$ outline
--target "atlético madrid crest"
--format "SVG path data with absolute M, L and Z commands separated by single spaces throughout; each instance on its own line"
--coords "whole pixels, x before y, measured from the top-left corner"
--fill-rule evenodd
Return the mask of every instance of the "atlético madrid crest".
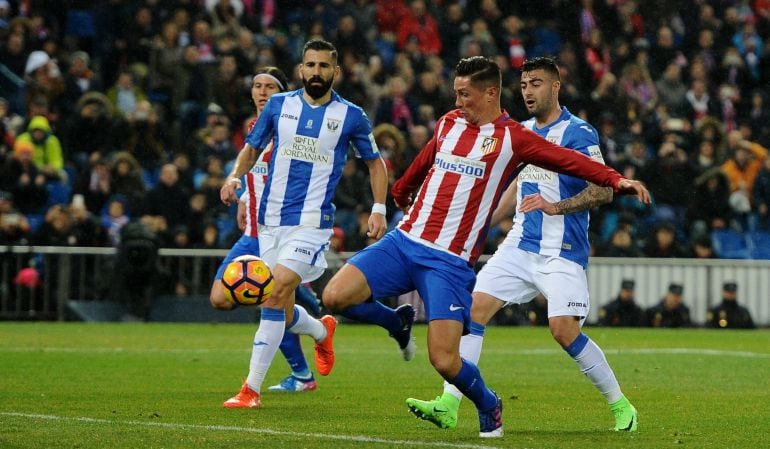
M 326 125 L 328 130 L 332 132 L 336 132 L 338 129 L 340 124 L 340 120 L 328 119 L 327 120 Z
M 493 137 L 485 137 L 481 145 L 481 152 L 485 155 L 489 154 L 495 151 L 497 146 L 497 138 Z

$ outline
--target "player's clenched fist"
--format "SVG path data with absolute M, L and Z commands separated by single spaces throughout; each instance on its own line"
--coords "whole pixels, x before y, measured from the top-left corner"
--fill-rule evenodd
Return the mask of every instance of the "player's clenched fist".
M 237 190 L 241 188 L 241 181 L 236 178 L 228 178 L 220 190 L 220 199 L 224 204 L 229 205 L 237 201 L 238 199 L 236 193 Z

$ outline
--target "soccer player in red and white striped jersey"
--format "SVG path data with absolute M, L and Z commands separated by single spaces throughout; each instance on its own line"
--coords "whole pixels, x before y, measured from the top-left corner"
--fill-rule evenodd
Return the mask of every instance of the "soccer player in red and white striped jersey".
M 399 295 L 416 289 L 424 300 L 428 322 L 428 349 L 431 363 L 443 378 L 455 386 L 476 405 L 479 413 L 481 437 L 502 437 L 502 401 L 485 383 L 476 365 L 459 357 L 460 336 L 470 327 L 471 292 L 476 279 L 473 266 L 483 247 L 490 219 L 502 193 L 522 169 L 530 163 L 552 171 L 580 177 L 599 185 L 612 187 L 616 192 L 636 194 L 641 202 L 649 202 L 649 193 L 641 183 L 624 178 L 614 170 L 584 155 L 549 142 L 510 118 L 500 105 L 501 77 L 499 67 L 485 56 L 461 59 L 457 66 L 454 82 L 457 109 L 446 114 L 437 123 L 433 137 L 391 190 L 397 205 L 408 206 L 413 192 L 417 191 L 414 200 L 396 230 L 390 232 L 379 241 L 356 254 L 328 283 L 323 294 L 325 305 L 333 309 L 367 308 L 365 301 L 371 294 L 376 298 Z M 358 310 L 358 316 L 365 315 L 365 310 Z

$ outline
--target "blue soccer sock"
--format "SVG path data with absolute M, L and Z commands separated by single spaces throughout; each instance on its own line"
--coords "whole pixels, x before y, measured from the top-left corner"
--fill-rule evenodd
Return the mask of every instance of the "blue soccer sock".
M 469 361 L 474 364 L 478 364 L 480 357 L 485 330 L 485 325 L 472 321 L 470 327 L 470 333 L 461 337 L 460 348 L 460 356 L 465 360 Z M 463 395 L 457 387 L 445 380 L 444 383 L 444 394 L 450 394 L 460 401 Z
M 460 371 L 454 379 L 450 379 L 449 382 L 456 386 L 460 391 L 476 405 L 477 409 L 485 411 L 495 407 L 497 403 L 497 399 L 495 395 L 486 385 L 477 366 L 463 359 L 462 360 L 462 366 Z
M 343 316 L 364 323 L 371 324 L 375 324 L 387 330 L 390 334 L 394 334 L 400 330 L 403 325 L 400 318 L 394 309 L 388 307 L 377 301 L 373 300 L 362 303 L 339 312 Z
M 306 359 L 302 351 L 299 335 L 286 331 L 280 344 L 279 348 L 289 365 L 294 376 L 300 378 L 310 378 L 310 373 Z

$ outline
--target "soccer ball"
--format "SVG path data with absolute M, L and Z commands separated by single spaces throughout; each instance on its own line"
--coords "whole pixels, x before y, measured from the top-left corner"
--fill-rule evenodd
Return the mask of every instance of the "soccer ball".
M 226 298 L 231 302 L 242 305 L 258 305 L 268 300 L 272 293 L 274 286 L 274 279 L 270 268 L 261 258 L 251 255 L 244 255 L 236 258 L 226 266 L 222 279 L 222 284 Z

